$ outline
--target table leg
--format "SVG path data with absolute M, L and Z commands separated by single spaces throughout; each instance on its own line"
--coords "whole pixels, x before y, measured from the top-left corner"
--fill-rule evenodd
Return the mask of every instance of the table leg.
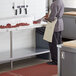
M 61 45 L 57 45 L 58 51 L 58 76 L 61 76 L 61 66 L 60 68 L 61 64 L 61 50 L 60 50 L 62 46 Z
M 10 31 L 10 57 L 11 59 L 13 55 L 12 52 L 12 31 Z M 13 60 L 9 60 L 11 61 L 11 69 L 13 69 Z
M 49 62 L 51 62 L 51 53 L 49 51 Z

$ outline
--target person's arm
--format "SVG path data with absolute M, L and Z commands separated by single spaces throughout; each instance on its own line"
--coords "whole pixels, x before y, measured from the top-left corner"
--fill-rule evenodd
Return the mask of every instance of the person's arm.
M 57 14 L 57 6 L 54 2 L 51 6 L 51 13 L 48 19 L 48 21 L 52 22 L 53 21 L 54 21 Z

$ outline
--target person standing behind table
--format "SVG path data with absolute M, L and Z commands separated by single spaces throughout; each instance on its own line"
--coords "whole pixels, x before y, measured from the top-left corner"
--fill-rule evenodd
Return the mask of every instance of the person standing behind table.
M 55 65 L 57 65 L 57 44 L 62 44 L 62 32 L 64 29 L 63 21 L 62 17 L 64 12 L 64 5 L 62 1 L 63 0 L 53 0 L 53 4 L 52 2 L 50 9 L 51 9 L 51 12 L 48 18 L 46 17 L 45 19 L 51 22 L 54 21 L 55 17 L 57 17 L 57 21 L 55 25 L 53 36 L 52 43 L 49 42 L 49 46 L 51 55 L 52 62 L 48 62 L 46 63 L 52 65 L 50 64 Z M 50 26 L 51 26 L 51 25 L 50 24 Z

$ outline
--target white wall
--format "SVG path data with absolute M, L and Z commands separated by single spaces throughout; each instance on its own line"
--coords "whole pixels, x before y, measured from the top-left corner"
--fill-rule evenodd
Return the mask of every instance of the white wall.
M 36 47 L 35 46 L 35 30 L 33 29 L 28 29 L 26 30 L 14 31 L 12 37 L 13 35 L 13 50 L 24 48 Z M 10 33 L 8 32 L 0 32 L 0 52 L 6 51 L 10 50 Z
M 26 1 L 22 0 L 0 0 L 0 18 L 7 17 L 14 16 L 14 10 L 12 9 L 13 3 L 14 1 L 15 4 L 15 9 L 16 7 L 16 6 L 21 5 L 25 5 L 23 4 L 28 5 L 28 15 L 33 15 L 35 19 L 36 19 L 40 18 L 44 16 L 46 12 L 46 1 L 48 0 L 24 0 Z M 24 15 L 23 13 L 22 15 Z M 19 15 L 18 14 L 18 16 L 19 16 Z
M 13 15 L 12 8 L 12 0 L 0 0 L 0 18 L 5 17 L 9 17 Z
M 63 0 L 64 4 L 65 7 L 68 8 L 76 8 L 76 0 Z
M 46 0 L 27 0 L 28 8 L 28 14 L 33 15 L 35 19 L 38 19 L 44 16 L 46 12 Z

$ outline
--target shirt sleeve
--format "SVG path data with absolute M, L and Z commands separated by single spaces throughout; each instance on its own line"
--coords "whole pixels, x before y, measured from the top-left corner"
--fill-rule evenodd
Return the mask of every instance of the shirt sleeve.
M 48 19 L 50 22 L 54 21 L 55 18 L 57 14 L 57 5 L 55 5 L 54 2 L 51 6 L 51 14 L 50 14 Z

